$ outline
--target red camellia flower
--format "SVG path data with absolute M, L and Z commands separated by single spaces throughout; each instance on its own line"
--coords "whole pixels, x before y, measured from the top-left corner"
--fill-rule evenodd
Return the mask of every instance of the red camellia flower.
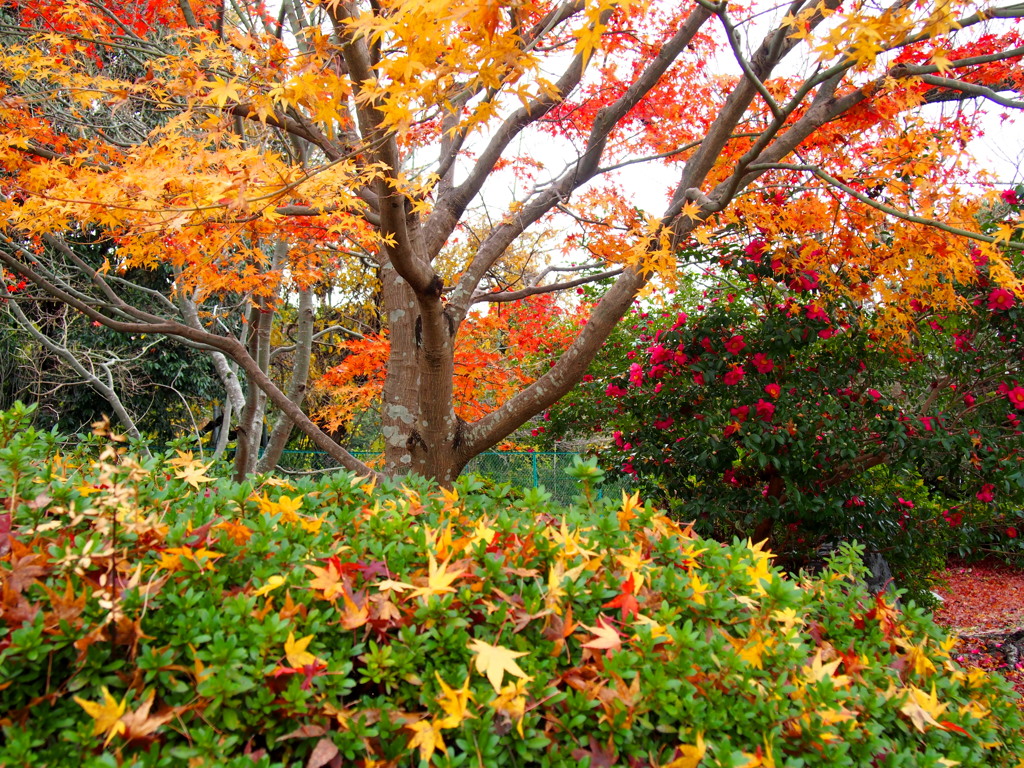
M 1010 538 L 1017 538 L 1018 532 L 1016 528 L 1012 526 L 1006 528 L 1006 535 Z
M 653 423 L 654 427 L 658 429 L 666 429 L 670 427 L 674 424 L 674 418 L 670 416 L 659 420 L 655 420 Z
M 730 414 L 736 419 L 741 422 L 746 420 L 749 414 L 750 407 L 745 405 L 736 407 L 730 409 Z
M 933 417 L 921 417 L 921 422 L 925 431 L 930 432 L 934 430 L 934 421 Z
M 1024 387 L 1018 385 L 1006 391 L 1006 396 L 1016 409 L 1024 409 Z
M 756 353 L 753 357 L 751 361 L 758 372 L 763 374 L 771 372 L 774 368 L 774 362 L 762 353 Z
M 764 387 L 764 391 L 772 398 L 778 398 L 781 393 L 781 388 L 779 384 L 775 383 L 770 383 Z
M 881 394 L 878 390 L 874 389 L 867 389 L 867 393 L 873 400 L 877 402 L 881 398 Z
M 634 363 L 630 366 L 629 375 L 629 381 L 634 386 L 640 386 L 643 380 L 644 374 L 642 366 L 638 363 Z
M 619 386 L 614 384 L 609 384 L 605 390 L 605 394 L 610 397 L 621 397 L 627 394 L 626 390 Z
M 705 383 L 704 375 L 702 372 L 698 372 L 693 375 L 693 380 L 695 385 L 699 386 L 703 386 Z
M 757 417 L 764 421 L 770 421 L 775 413 L 775 405 L 761 398 L 755 406 Z
M 732 354 L 737 355 L 745 348 L 746 344 L 742 335 L 733 335 L 725 344 L 725 349 Z
M 740 427 L 740 423 L 736 421 L 732 421 L 726 426 L 723 431 L 723 436 L 728 437 L 734 434 L 739 431 Z
M 744 378 L 745 372 L 742 366 L 738 365 L 733 367 L 724 375 L 723 380 L 725 384 L 731 386 L 739 383 Z
M 1000 194 L 1003 200 L 1003 201 L 1010 205 L 1020 205 L 1021 201 L 1015 190 L 1006 190 Z
M 990 310 L 1008 310 L 1013 307 L 1016 299 L 1012 292 L 1003 288 L 997 288 L 989 294 L 987 305 Z
M 828 322 L 829 318 L 826 312 L 819 305 L 812 303 L 806 307 L 806 315 L 808 319 L 821 321 L 822 322 Z
M 652 365 L 656 365 L 664 362 L 672 358 L 674 356 L 660 344 L 658 344 L 648 349 Z
M 981 489 L 976 495 L 977 499 L 988 504 L 994 500 L 994 485 L 990 484 L 984 484 Z

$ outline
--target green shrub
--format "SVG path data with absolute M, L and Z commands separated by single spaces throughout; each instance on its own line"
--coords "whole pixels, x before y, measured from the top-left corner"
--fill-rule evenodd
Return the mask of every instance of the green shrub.
M 943 633 L 911 602 L 898 613 L 884 597 L 871 598 L 856 578 L 857 551 L 847 546 L 820 578 L 799 582 L 781 577 L 767 552 L 738 539 L 728 546 L 700 539 L 636 499 L 603 500 L 584 492 L 570 508 L 556 507 L 544 491 L 529 489 L 516 499 L 472 481 L 446 492 L 417 481 L 378 485 L 346 474 L 289 483 L 269 477 L 242 484 L 210 477 L 211 470 L 186 453 L 144 461 L 101 444 L 64 454 L 43 434 L 24 440 L 10 413 L 0 418 L 0 573 L 0 766 L 261 766 L 324 765 L 547 766 L 803 766 L 1018 765 L 1024 754 L 1020 715 L 1003 680 L 957 667 Z

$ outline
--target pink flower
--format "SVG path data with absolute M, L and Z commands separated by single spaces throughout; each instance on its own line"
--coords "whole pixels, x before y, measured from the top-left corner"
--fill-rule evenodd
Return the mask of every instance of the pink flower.
M 659 420 L 655 420 L 653 423 L 654 427 L 658 429 L 667 429 L 674 424 L 674 418 L 670 416 Z
M 724 383 L 729 386 L 737 384 L 744 378 L 745 372 L 741 365 L 735 365 L 723 376 Z
M 764 421 L 770 421 L 775 413 L 775 405 L 760 398 L 755 407 L 758 418 Z
M 1016 298 L 1012 292 L 1003 288 L 997 288 L 991 292 L 988 298 L 987 306 L 991 310 L 1009 310 L 1014 305 Z
M 629 380 L 631 385 L 639 387 L 643 380 L 644 374 L 642 366 L 638 363 L 634 363 L 630 366 L 629 373 Z
M 742 335 L 734 335 L 724 344 L 727 351 L 734 355 L 737 355 L 745 348 L 746 344 Z
M 976 401 L 975 397 L 969 393 L 963 396 L 963 401 L 968 407 L 973 406 Z
M 1009 390 L 1005 393 L 1007 398 L 1016 409 L 1024 409 L 1024 387 L 1018 385 Z
M 781 388 L 779 384 L 775 383 L 770 383 L 763 388 L 766 394 L 773 398 L 778 398 L 781 393 Z
M 663 345 L 659 344 L 651 347 L 647 350 L 649 354 L 652 365 L 655 365 L 666 361 L 672 359 L 672 353 L 666 350 Z
M 621 397 L 627 394 L 626 390 L 621 387 L 615 384 L 609 384 L 605 390 L 605 394 L 610 397 Z
M 767 243 L 761 239 L 756 239 L 747 245 L 743 250 L 744 254 L 752 261 L 759 264 L 761 257 L 767 252 Z
M 973 264 L 977 267 L 983 267 L 988 261 L 988 257 L 978 248 L 975 245 L 970 252 L 970 257 Z
M 703 386 L 705 383 L 704 375 L 701 371 L 693 374 L 693 380 L 695 385 L 699 386 Z
M 819 338 L 827 340 L 836 334 L 836 330 L 832 328 L 826 328 L 826 329 L 819 330 L 817 334 Z
M 990 484 L 984 484 L 981 490 L 976 494 L 976 498 L 980 501 L 987 503 L 994 501 L 994 485 Z
M 882 395 L 878 390 L 874 389 L 868 389 L 867 394 L 876 402 L 881 399 Z
M 807 306 L 806 317 L 811 320 L 817 320 L 823 322 L 829 322 L 829 317 L 822 307 L 813 303 Z
M 1010 205 L 1021 205 L 1021 200 L 1015 190 L 1006 190 L 1000 194 L 1003 201 Z
M 762 353 L 756 353 L 751 360 L 752 363 L 759 373 L 770 373 L 774 368 L 774 362 Z
M 735 407 L 730 409 L 730 414 L 741 423 L 746 420 L 749 414 L 750 407 L 745 405 L 743 406 Z
M 933 422 L 934 421 L 933 417 L 922 417 L 920 419 L 925 431 L 929 432 L 934 431 L 934 427 Z

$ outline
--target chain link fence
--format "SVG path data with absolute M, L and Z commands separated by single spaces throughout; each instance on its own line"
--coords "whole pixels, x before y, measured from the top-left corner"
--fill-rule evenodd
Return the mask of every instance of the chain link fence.
M 577 482 L 565 473 L 582 454 L 571 452 L 499 451 L 482 453 L 473 458 L 464 470 L 464 474 L 476 474 L 495 483 L 506 483 L 516 488 L 543 486 L 558 503 L 567 504 L 578 492 Z M 285 450 L 279 462 L 279 467 L 287 471 L 326 471 L 340 466 L 329 454 L 316 451 Z M 383 455 L 377 452 L 351 451 L 354 456 L 371 467 L 380 462 Z M 617 481 L 601 485 L 601 493 L 618 495 L 627 487 L 625 482 Z

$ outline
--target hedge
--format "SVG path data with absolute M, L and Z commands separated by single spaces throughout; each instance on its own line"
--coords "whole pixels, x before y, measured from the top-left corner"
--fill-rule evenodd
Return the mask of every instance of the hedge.
M 582 491 L 570 506 L 557 506 L 542 489 L 488 488 L 473 478 L 448 491 L 412 478 L 395 485 L 339 473 L 315 480 L 260 477 L 238 485 L 184 450 L 144 460 L 105 436 L 67 454 L 55 435 L 30 429 L 23 412 L 0 414 L 0 765 L 11 766 L 505 766 L 749 766 L 1019 766 L 1024 758 L 1021 715 L 1005 682 L 978 670 L 964 671 L 950 657 L 951 642 L 922 609 L 868 593 L 859 577 L 858 552 L 847 545 L 816 578 L 784 576 L 757 543 L 708 541 L 634 497 L 598 498 L 581 466 Z

